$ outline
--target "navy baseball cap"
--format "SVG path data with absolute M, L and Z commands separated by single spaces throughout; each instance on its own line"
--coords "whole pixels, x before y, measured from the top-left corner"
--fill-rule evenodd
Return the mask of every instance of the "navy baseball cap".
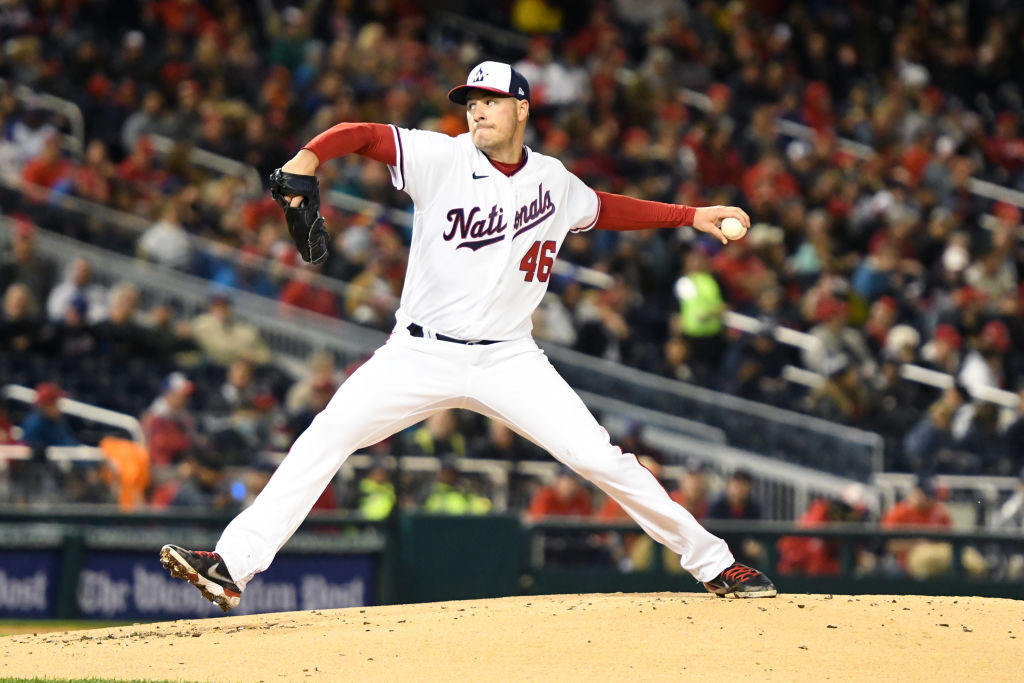
M 929 474 L 919 474 L 915 483 L 916 488 L 919 488 L 927 497 L 933 497 L 936 495 L 937 489 L 935 478 Z
M 479 64 L 470 71 L 465 84 L 454 88 L 448 93 L 449 100 L 457 104 L 465 105 L 468 91 L 472 89 L 478 89 L 516 98 L 516 99 L 530 101 L 530 88 L 527 79 L 510 65 L 506 63 L 491 61 L 486 61 Z

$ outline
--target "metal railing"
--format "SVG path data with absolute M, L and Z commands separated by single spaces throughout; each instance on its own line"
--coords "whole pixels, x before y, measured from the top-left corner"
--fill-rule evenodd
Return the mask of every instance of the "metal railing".
M 502 513 L 509 510 L 509 475 L 513 466 L 509 462 L 489 459 L 473 458 L 460 458 L 457 463 L 458 471 L 481 475 L 485 477 L 490 485 L 490 497 L 493 512 Z M 356 453 L 348 457 L 340 470 L 340 477 L 353 480 L 353 471 L 357 469 L 369 469 L 381 459 L 386 467 L 399 471 L 423 473 L 435 473 L 441 468 L 440 458 L 428 456 L 384 456 L 380 458 L 369 455 Z
M 838 499 L 857 481 L 831 475 L 814 470 L 686 436 L 658 427 L 645 427 L 642 438 L 650 445 L 667 455 L 668 461 L 662 465 L 660 479 L 665 482 L 678 482 L 695 460 L 707 467 L 714 492 L 723 488 L 725 478 L 733 471 L 745 468 L 753 477 L 753 496 L 761 503 L 765 519 L 784 521 L 796 519 L 805 511 L 813 499 L 821 497 Z M 490 482 L 494 512 L 508 511 L 510 475 L 515 474 L 534 478 L 546 483 L 555 479 L 562 466 L 554 460 L 525 460 L 517 462 L 469 457 L 458 459 L 456 466 L 460 471 L 482 475 Z M 421 456 L 383 456 L 384 465 L 401 471 L 428 473 L 438 471 L 441 462 L 436 458 Z M 365 454 L 354 454 L 347 459 L 341 470 L 343 477 L 351 478 L 353 470 L 370 468 L 377 459 Z M 861 488 L 863 503 L 876 514 L 882 508 L 873 487 L 865 486 Z M 620 433 L 621 420 L 605 420 L 601 422 L 614 433 Z
M 900 375 L 905 379 L 941 389 L 946 389 L 956 384 L 956 379 L 951 375 L 906 362 L 900 366 Z M 1020 397 L 1015 393 L 990 386 L 974 384 L 965 388 L 973 399 L 991 403 L 1004 408 L 1015 409 L 1020 403 Z
M 154 149 L 162 154 L 167 154 L 179 145 L 187 145 L 189 150 L 189 160 L 193 165 L 211 170 L 223 175 L 240 178 L 245 184 L 247 195 L 254 196 L 261 194 L 263 190 L 263 183 L 256 168 L 248 164 L 200 148 L 187 141 L 176 141 L 170 138 L 155 134 L 146 134 Z
M 236 290 L 230 295 L 237 313 L 257 327 L 274 350 L 288 356 L 304 359 L 317 350 L 333 349 L 344 353 L 352 360 L 364 357 L 366 353 L 383 343 L 386 335 L 382 332 L 304 310 L 258 295 Z M 179 303 L 186 315 L 193 316 L 206 310 L 213 289 L 209 281 L 161 266 L 99 248 L 38 228 L 36 234 L 40 254 L 64 265 L 79 257 L 84 257 L 92 263 L 94 276 L 100 283 L 109 285 L 119 282 L 130 282 L 138 288 L 143 303 Z M 9 219 L 0 216 L 0 234 L 12 230 Z
M 676 415 L 644 408 L 619 400 L 588 391 L 576 391 L 591 410 L 601 412 L 611 424 L 606 424 L 612 432 L 626 432 L 629 426 L 627 422 L 614 420 L 617 415 L 627 415 L 648 427 L 657 427 L 679 434 L 691 436 L 702 441 L 724 445 L 727 441 L 727 434 L 721 429 Z
M 102 462 L 105 458 L 100 448 L 91 446 L 50 446 L 45 449 L 46 459 L 55 463 L 92 462 Z M 2 444 L 0 448 L 0 472 L 2 472 L 8 461 L 15 460 L 25 461 L 33 458 L 33 450 L 29 446 L 17 444 Z
M 72 213 L 93 218 L 127 232 L 140 238 L 154 223 L 143 217 L 111 208 L 101 204 L 70 195 L 63 195 L 54 199 L 51 205 Z M 246 254 L 245 259 L 266 272 L 276 272 L 292 278 L 301 278 L 312 286 L 335 294 L 341 307 L 351 291 L 366 288 L 326 276 L 302 266 L 291 266 L 269 258 L 253 254 Z M 185 233 L 192 253 L 202 253 L 213 258 L 222 258 L 227 248 L 197 235 Z M 20 191 L 22 184 L 0 177 L 0 186 L 12 191 Z M 392 297 L 390 304 L 395 311 L 398 306 L 398 297 Z M 240 254 L 239 250 L 231 249 L 226 252 L 237 259 Z
M 942 474 L 935 477 L 936 486 L 943 491 L 947 506 L 953 507 L 955 513 L 957 506 L 963 507 L 963 513 L 968 516 L 961 520 L 964 524 L 989 524 L 998 508 L 1016 492 L 1021 489 L 1021 480 L 1016 477 L 985 475 L 962 475 Z M 883 473 L 876 476 L 874 481 L 882 506 L 887 508 L 905 496 L 916 485 L 917 479 L 915 474 L 893 473 Z
M 0 78 L 0 87 L 8 89 L 19 102 L 31 106 L 49 110 L 67 118 L 72 131 L 68 134 L 61 134 L 62 147 L 69 151 L 75 158 L 79 159 L 83 157 L 85 146 L 85 129 L 84 118 L 80 109 L 74 102 L 46 93 L 36 91 L 22 84 L 15 83 L 12 88 L 8 81 Z
M 913 364 L 905 363 L 899 366 L 900 378 L 938 389 L 946 389 L 956 384 L 956 379 L 951 375 Z M 992 404 L 1010 410 L 1016 409 L 1020 403 L 1019 394 L 994 387 L 976 384 L 965 388 L 972 399 Z M 824 385 L 827 379 L 823 374 L 791 365 L 785 365 L 781 377 L 792 383 L 815 389 Z
M 839 498 L 852 481 L 730 449 L 725 449 L 693 439 L 685 440 L 665 429 L 647 428 L 644 433 L 645 440 L 663 450 L 676 462 L 686 458 L 688 465 L 666 464 L 661 467 L 660 479 L 670 488 L 688 472 L 689 461 L 698 460 L 709 468 L 712 498 L 724 485 L 724 480 L 730 472 L 742 468 L 750 472 L 754 479 L 753 495 L 761 504 L 765 519 L 783 521 L 796 519 L 807 507 L 810 501 L 818 497 Z M 491 501 L 493 513 L 510 512 L 511 475 L 532 478 L 544 483 L 552 482 L 563 467 L 555 460 L 525 460 L 516 462 L 486 458 L 464 457 L 458 459 L 455 466 L 460 472 L 480 476 L 486 483 L 485 493 Z M 424 474 L 434 474 L 441 468 L 441 462 L 437 457 L 410 455 L 375 456 L 356 452 L 346 460 L 335 477 L 334 482 L 356 481 L 357 471 L 365 471 L 380 463 L 393 472 Z M 89 446 L 51 447 L 45 449 L 46 460 L 57 465 L 104 462 L 116 468 L 116 463 L 108 460 L 100 448 Z M 27 445 L 0 445 L 0 491 L 9 462 L 31 460 L 34 452 Z M 864 488 L 865 504 L 876 513 L 880 505 L 872 489 Z M 67 504 L 67 511 L 90 511 L 90 504 Z M 139 514 L 146 514 L 152 509 L 144 505 L 138 508 Z M 278 452 L 275 456 L 277 463 L 286 456 Z M 242 468 L 229 468 L 228 472 L 240 472 Z M 613 419 L 608 427 L 615 429 Z M 0 505 L 5 497 L 0 494 Z
M 793 520 L 802 514 L 815 497 L 841 498 L 853 485 L 861 484 L 859 489 L 865 504 L 872 510 L 881 510 L 873 485 L 853 477 L 835 475 L 810 466 L 801 465 L 722 444 L 711 444 L 655 427 L 644 431 L 644 440 L 654 447 L 674 456 L 679 463 L 697 461 L 724 477 L 737 470 L 746 470 L 753 476 L 753 496 L 762 504 L 765 518 L 779 520 Z
M 117 468 L 114 464 L 106 458 L 102 450 L 97 447 L 87 446 L 49 446 L 43 452 L 47 461 L 55 465 L 64 473 L 70 472 L 72 467 L 75 463 L 106 463 Z M 36 452 L 30 446 L 19 444 L 1 444 L 0 449 L 0 507 L 10 502 L 11 483 L 9 476 L 12 462 L 25 462 L 33 460 Z
M 89 421 L 122 429 L 130 435 L 133 441 L 145 445 L 145 439 L 140 423 L 134 416 L 110 410 L 65 397 L 58 399 L 57 405 L 62 413 L 75 416 Z M 0 389 L 0 395 L 5 399 L 31 404 L 35 402 L 37 392 L 32 388 L 11 384 Z
M 644 408 L 687 417 L 723 430 L 730 445 L 743 449 L 866 482 L 883 469 L 883 440 L 880 435 L 663 377 L 549 344 L 541 344 L 555 367 L 578 390 L 602 393 Z
M 386 206 L 381 203 L 337 190 L 329 189 L 321 194 L 329 206 L 353 213 L 370 213 L 383 218 L 393 224 L 411 230 L 413 223 L 413 215 L 407 211 L 400 209 Z
M 904 379 L 940 389 L 945 389 L 955 385 L 956 379 L 952 375 L 909 363 L 900 363 L 900 376 Z M 989 386 L 974 385 L 966 388 L 972 398 L 997 405 L 1004 408 L 1015 409 L 1020 403 L 1020 398 L 1016 393 Z M 781 343 L 805 351 L 816 351 L 822 348 L 821 340 L 810 334 L 781 326 L 775 326 L 772 331 L 773 337 Z M 787 365 L 783 371 L 783 378 L 791 382 L 814 388 L 821 386 L 827 380 L 823 374 L 808 369 Z M 732 329 L 747 333 L 758 333 L 761 329 L 761 322 L 752 317 L 729 311 L 724 314 L 724 323 Z

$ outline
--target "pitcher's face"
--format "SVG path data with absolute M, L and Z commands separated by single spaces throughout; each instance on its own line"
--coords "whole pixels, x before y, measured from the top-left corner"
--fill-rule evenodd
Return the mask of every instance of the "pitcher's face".
M 467 120 L 472 139 L 476 147 L 484 151 L 502 147 L 511 143 L 520 124 L 525 122 L 529 104 L 509 96 L 503 96 L 481 90 L 470 91 L 467 97 Z

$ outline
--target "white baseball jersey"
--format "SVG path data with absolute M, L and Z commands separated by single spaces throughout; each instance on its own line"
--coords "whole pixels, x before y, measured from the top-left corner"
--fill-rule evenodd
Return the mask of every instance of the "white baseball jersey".
M 397 154 L 396 164 L 389 167 L 394 186 L 412 196 L 415 207 L 411 247 L 397 321 L 401 328 L 413 321 L 428 330 L 461 339 L 509 340 L 529 335 L 532 328 L 531 315 L 545 294 L 555 256 L 568 232 L 589 230 L 596 222 L 600 207 L 598 196 L 558 160 L 525 148 L 526 163 L 509 177 L 499 171 L 473 143 L 469 132 L 454 138 L 439 133 L 393 127 Z

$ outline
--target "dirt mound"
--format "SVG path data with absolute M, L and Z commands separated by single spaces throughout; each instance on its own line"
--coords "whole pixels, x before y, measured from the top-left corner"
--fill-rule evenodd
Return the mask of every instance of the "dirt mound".
M 1024 601 L 959 597 L 783 595 L 773 600 L 724 600 L 709 595 L 655 594 L 557 595 L 232 617 L 0 638 L 0 676 L 107 677 L 198 681 L 351 680 L 657 680 L 750 678 L 756 680 L 891 679 L 1018 680 L 1024 663 Z

